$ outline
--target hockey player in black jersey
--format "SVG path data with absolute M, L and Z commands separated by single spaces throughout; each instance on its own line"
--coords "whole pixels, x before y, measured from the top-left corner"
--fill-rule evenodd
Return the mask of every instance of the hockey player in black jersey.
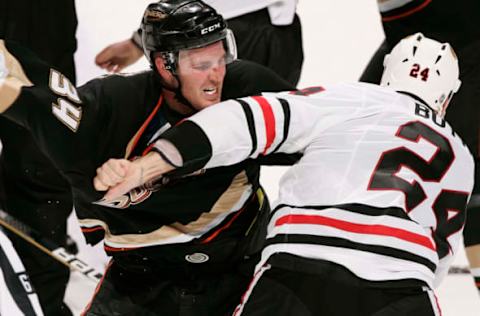
M 460 76 L 462 87 L 452 101 L 451 110 L 447 111 L 446 119 L 464 140 L 473 154 L 476 161 L 476 178 L 473 196 L 468 207 L 468 218 L 464 232 L 464 241 L 471 268 L 471 272 L 475 279 L 476 286 L 480 291 L 480 108 L 477 101 L 480 97 L 480 65 L 478 61 L 480 57 L 480 30 L 477 25 L 480 18 L 480 2 L 475 0 L 466 0 L 456 3 L 446 0 L 418 0 L 400 1 L 391 0 L 387 1 L 378 1 L 385 35 L 385 40 L 375 53 L 360 79 L 362 81 L 376 83 L 380 81 L 384 56 L 400 39 L 411 33 L 420 32 L 432 38 L 450 43 L 459 56 Z
M 148 148 L 150 139 L 199 109 L 224 99 L 258 93 L 263 90 L 289 90 L 293 88 L 265 68 L 246 62 L 238 61 L 225 65 L 234 58 L 234 42 L 222 18 L 211 8 L 200 1 L 190 0 L 171 0 L 151 4 L 144 13 L 143 30 L 146 54 L 155 70 L 131 76 L 114 76 L 93 80 L 76 90 L 62 74 L 37 60 L 29 52 L 10 42 L 0 42 L 0 111 L 9 118 L 29 128 L 41 148 L 45 150 L 72 185 L 75 206 L 82 230 L 90 244 L 103 239 L 106 251 L 113 256 L 104 280 L 86 311 L 87 315 L 111 314 L 124 315 L 223 315 L 231 311 L 245 288 L 256 251 L 260 245 L 253 243 L 268 205 L 258 182 L 258 165 L 248 161 L 233 166 L 171 178 L 166 177 L 131 192 L 110 203 L 101 200 L 102 195 L 93 188 L 92 180 L 98 166 L 111 157 L 133 159 Z M 37 106 L 29 106 L 32 100 Z

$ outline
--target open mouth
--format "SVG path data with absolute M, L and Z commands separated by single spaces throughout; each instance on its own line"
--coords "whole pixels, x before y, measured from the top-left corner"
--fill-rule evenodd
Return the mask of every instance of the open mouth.
M 202 90 L 208 95 L 215 95 L 217 93 L 218 89 L 216 88 L 207 88 Z

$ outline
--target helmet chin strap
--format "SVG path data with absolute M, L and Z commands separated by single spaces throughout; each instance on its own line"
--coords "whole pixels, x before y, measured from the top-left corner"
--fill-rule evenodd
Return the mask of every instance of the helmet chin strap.
M 193 107 L 190 102 L 186 99 L 181 90 L 182 86 L 181 81 L 177 74 L 174 73 L 173 70 L 170 69 L 168 70 L 177 81 L 178 85 L 176 88 L 172 88 L 168 86 L 164 85 L 161 86 L 165 89 L 173 92 L 176 100 L 190 109 L 194 112 L 194 113 L 198 111 L 198 110 Z M 155 66 L 154 68 L 154 72 L 160 81 L 161 83 L 162 79 L 162 78 L 156 68 Z
M 172 72 L 171 71 L 172 74 L 176 79 L 178 83 L 178 87 L 174 89 L 172 89 L 166 88 L 169 90 L 173 92 L 174 92 L 176 100 L 190 108 L 194 113 L 197 112 L 197 111 L 185 97 L 182 92 L 181 90 L 182 86 L 180 78 L 175 74 Z

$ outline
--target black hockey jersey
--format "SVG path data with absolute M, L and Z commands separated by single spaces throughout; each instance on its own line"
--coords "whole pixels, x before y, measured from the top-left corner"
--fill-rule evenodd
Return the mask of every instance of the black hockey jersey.
M 148 126 L 154 121 L 158 128 L 176 123 L 168 113 L 168 106 L 162 102 L 160 86 L 153 72 L 149 71 L 130 76 L 115 75 L 93 80 L 76 90 L 62 74 L 36 59 L 32 54 L 15 44 L 0 42 L 1 55 L 5 64 L 0 81 L 0 110 L 8 117 L 30 129 L 40 147 L 46 151 L 59 170 L 65 175 L 72 187 L 76 211 L 84 233 L 90 243 L 94 243 L 105 237 L 106 250 L 111 253 L 126 250 L 150 252 L 160 256 L 167 251 L 170 259 L 183 261 L 187 253 L 204 252 L 214 260 L 216 254 L 209 253 L 210 249 L 220 249 L 223 257 L 230 256 L 239 238 L 245 235 L 263 202 L 263 197 L 258 198 L 258 166 L 250 161 L 235 165 L 174 179 L 163 178 L 160 183 L 156 183 L 134 190 L 111 207 L 92 203 L 101 199 L 103 194 L 94 190 L 92 180 L 98 167 L 110 158 L 128 157 L 135 150 Z M 224 98 L 258 93 L 263 90 L 291 90 L 291 86 L 274 75 L 265 68 L 249 62 L 239 61 L 228 68 L 224 83 Z M 157 250 L 160 245 L 164 246 L 165 252 Z
M 382 21 L 387 41 L 389 45 L 393 46 L 404 37 L 407 35 L 421 32 L 426 36 L 442 42 L 449 42 L 457 52 L 476 40 L 480 40 L 480 30 L 478 27 L 478 22 L 480 18 L 480 2 L 473 0 L 465 0 L 454 2 L 446 0 L 378 0 L 379 9 L 382 16 Z

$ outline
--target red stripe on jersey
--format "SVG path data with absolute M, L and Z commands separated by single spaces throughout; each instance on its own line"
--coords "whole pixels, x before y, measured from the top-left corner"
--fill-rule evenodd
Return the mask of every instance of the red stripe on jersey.
M 435 299 L 435 303 L 440 314 L 439 316 L 442 316 L 443 315 L 442 310 L 440 306 L 438 298 L 436 294 L 432 291 L 433 293 L 433 295 Z
M 223 226 L 219 228 L 215 231 L 208 237 L 200 243 L 205 244 L 210 242 L 214 239 L 223 231 L 229 228 L 232 224 L 239 216 L 240 214 L 244 212 L 245 209 L 253 202 L 255 197 L 257 197 L 255 193 L 252 198 L 248 200 L 248 201 L 241 209 L 237 211 L 233 217 Z
M 104 244 L 104 249 L 107 253 L 110 252 L 121 252 L 135 250 L 141 248 L 139 247 L 134 247 L 128 248 L 124 247 L 120 248 L 112 247 L 105 245 Z
M 272 108 L 268 101 L 264 97 L 258 96 L 254 96 L 253 99 L 259 104 L 263 114 L 265 123 L 266 133 L 266 143 L 265 148 L 262 154 L 265 155 L 267 151 L 272 144 L 274 140 L 276 135 L 275 130 L 275 120 Z
M 91 227 L 89 228 L 85 227 L 81 227 L 81 231 L 84 233 L 88 233 L 101 230 L 106 230 L 101 226 L 97 226 L 95 227 Z
M 258 282 L 263 273 L 271 268 L 271 266 L 270 265 L 265 263 L 260 269 L 255 272 L 246 290 L 243 294 L 241 298 L 241 302 L 240 303 L 235 309 L 232 316 L 240 316 L 246 303 L 246 302 L 251 294 L 253 288 Z
M 148 146 L 147 147 L 142 153 L 142 156 L 144 156 L 150 152 L 154 146 L 155 144 L 155 142 L 152 143 Z
M 102 277 L 98 284 L 97 284 L 93 295 L 89 302 L 83 311 L 82 310 L 81 316 L 85 316 L 90 309 L 95 299 L 103 284 L 105 278 L 113 262 L 113 259 L 109 259 L 111 260 L 109 261 Z
M 281 217 L 275 222 L 275 226 L 280 226 L 286 224 L 308 224 L 330 226 L 338 229 L 355 233 L 388 236 L 397 238 L 423 246 L 434 251 L 435 251 L 435 247 L 429 238 L 421 235 L 404 230 L 383 225 L 376 225 L 358 224 L 345 221 L 317 215 L 288 215 Z
M 126 155 L 128 158 L 135 148 L 142 135 L 145 131 L 150 122 L 158 111 L 163 101 L 163 94 L 161 94 L 154 109 L 152 111 L 146 120 L 142 125 L 135 135 L 133 141 L 131 141 L 127 147 L 127 151 Z
M 420 11 L 428 5 L 432 0 L 427 0 L 417 7 L 414 8 L 408 11 L 392 16 L 384 17 L 382 18 L 382 22 L 387 22 L 401 18 L 403 18 L 413 14 L 419 11 Z

